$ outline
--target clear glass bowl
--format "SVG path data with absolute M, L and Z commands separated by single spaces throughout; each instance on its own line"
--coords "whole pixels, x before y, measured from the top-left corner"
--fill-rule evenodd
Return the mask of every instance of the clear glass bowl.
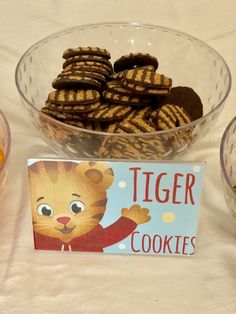
M 9 124 L 1 110 L 0 112 L 0 194 L 2 191 L 7 177 L 8 169 L 9 158 L 11 143 L 11 134 Z
M 233 218 L 236 224 L 236 118 L 235 116 L 226 128 L 223 135 L 221 140 L 220 151 L 221 174 L 224 191 L 225 200 L 227 205 L 231 212 Z
M 197 140 L 207 133 L 214 123 L 222 110 L 231 87 L 231 77 L 229 69 L 223 58 L 213 49 L 205 43 L 186 34 L 170 29 L 153 25 L 130 23 L 104 23 L 74 27 L 51 35 L 35 44 L 24 53 L 17 66 L 15 74 L 16 84 L 23 104 L 30 115 L 33 123 L 45 140 L 60 156 L 76 158 L 92 157 L 96 158 L 143 159 L 159 160 L 164 159 L 173 159 L 192 147 Z M 187 86 L 193 88 L 199 95 L 203 104 L 204 116 L 184 126 L 165 131 L 137 134 L 116 134 L 87 130 L 65 124 L 43 114 L 40 110 L 44 105 L 48 94 L 52 90 L 51 83 L 61 71 L 63 62 L 62 55 L 63 51 L 70 47 L 77 47 L 79 46 L 97 46 L 109 50 L 112 56 L 111 63 L 123 55 L 133 52 L 139 52 L 148 53 L 157 57 L 159 61 L 159 67 L 158 71 L 173 79 L 173 86 Z

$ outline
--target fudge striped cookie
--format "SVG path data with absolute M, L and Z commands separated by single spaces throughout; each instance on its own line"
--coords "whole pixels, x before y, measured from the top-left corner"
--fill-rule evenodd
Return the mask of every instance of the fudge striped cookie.
M 147 53 L 148 54 L 140 53 L 130 53 L 130 54 L 122 56 L 115 61 L 114 64 L 114 70 L 115 72 L 119 72 L 127 69 L 131 69 L 135 67 L 140 67 L 148 65 L 154 66 L 153 67 L 155 71 L 158 67 L 158 62 L 157 58 Z
M 109 102 L 118 104 L 123 105 L 138 106 L 149 105 L 151 101 L 150 98 L 137 96 L 137 95 L 130 94 L 130 96 L 128 93 L 123 95 L 119 93 L 112 92 L 107 90 L 103 91 L 103 98 L 107 101 Z
M 94 62 L 98 63 L 103 64 L 106 66 L 112 71 L 112 65 L 109 60 L 101 56 L 89 55 L 77 55 L 79 56 L 74 56 L 66 59 L 64 63 L 63 64 L 63 68 L 67 67 L 70 64 L 78 62 L 82 62 L 87 61 Z
M 46 102 L 51 103 L 57 104 L 76 105 L 84 105 L 94 103 L 99 101 L 100 99 L 100 94 L 97 90 L 91 89 L 79 89 L 75 90 L 71 89 L 63 89 L 61 90 L 56 90 L 49 93 Z
M 157 129 L 162 130 L 174 128 L 180 126 L 186 125 L 192 121 L 190 117 L 186 111 L 182 108 L 176 105 L 168 104 L 167 104 L 163 106 L 157 111 L 156 119 Z
M 104 64 L 96 62 L 84 61 L 82 62 L 77 62 L 70 64 L 64 68 L 64 71 L 72 71 L 70 70 L 79 71 L 77 70 L 81 71 L 81 70 L 98 73 L 103 74 L 106 78 L 110 77 L 111 73 L 111 70 Z
M 165 76 L 165 75 L 157 73 L 148 69 L 149 68 L 145 68 L 141 67 L 143 68 L 137 68 L 130 70 L 125 71 L 123 75 L 122 82 L 122 83 L 125 82 L 130 83 L 144 87 L 155 89 L 155 88 L 160 89 L 162 88 L 167 89 L 171 87 L 172 83 L 172 79 Z
M 72 68 L 72 69 L 67 71 L 63 71 L 57 76 L 60 77 L 77 76 L 88 77 L 96 80 L 104 84 L 106 83 L 106 78 L 103 74 L 90 71 L 87 71 L 83 69 L 81 70 L 77 70 Z
M 101 86 L 101 82 L 97 80 L 90 77 L 79 75 L 71 75 L 67 76 L 60 76 L 55 79 L 52 83 L 52 87 L 56 89 L 67 89 L 65 88 L 76 89 L 76 88 L 80 89 L 85 88 L 83 89 L 92 88 L 97 90 L 101 90 L 102 84 Z
M 100 107 L 86 114 L 86 116 L 84 117 L 86 120 L 99 121 L 115 121 L 119 120 L 123 118 L 132 111 L 132 107 L 131 106 L 113 105 L 112 105 L 108 103 L 102 103 Z
M 46 101 L 46 107 L 53 111 L 65 112 L 72 113 L 85 112 L 89 112 L 94 110 L 100 107 L 101 103 L 99 102 L 97 102 L 89 104 L 79 104 L 73 105 L 63 104 L 47 103 Z
M 76 48 L 70 48 L 64 51 L 63 56 L 64 59 L 79 55 L 91 55 L 100 56 L 104 58 L 109 59 L 111 58 L 110 52 L 107 50 L 102 48 L 96 47 L 78 47 Z
M 123 80 L 122 82 L 122 86 L 125 88 L 130 90 L 133 94 L 142 95 L 157 95 L 155 96 L 162 95 L 168 95 L 169 93 L 169 88 L 152 88 L 135 84 L 127 82 Z

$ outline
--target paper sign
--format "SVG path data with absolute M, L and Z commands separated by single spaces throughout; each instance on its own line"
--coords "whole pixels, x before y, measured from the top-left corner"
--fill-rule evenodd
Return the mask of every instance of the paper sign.
M 196 235 L 200 205 L 200 199 L 205 162 L 185 162 L 181 163 L 167 162 L 100 161 L 41 159 L 29 159 L 28 165 L 32 207 L 32 213 L 35 249 L 68 251 L 99 252 L 125 254 L 163 255 L 185 255 L 190 256 L 194 254 Z

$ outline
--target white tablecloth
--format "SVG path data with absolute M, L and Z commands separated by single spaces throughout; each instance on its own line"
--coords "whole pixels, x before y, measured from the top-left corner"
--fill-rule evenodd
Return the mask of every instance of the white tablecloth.
M 205 41 L 215 48 L 226 60 L 231 70 L 233 78 L 236 73 L 236 2 L 232 0 L 177 0 L 158 1 L 110 0 L 41 0 L 37 1 L 23 0 L 0 0 L 0 108 L 6 115 L 10 123 L 12 134 L 12 147 L 9 174 L 4 193 L 0 198 L 0 312 L 5 314 L 12 313 L 28 314 L 55 313 L 174 313 L 220 313 L 225 314 L 236 313 L 236 227 L 233 223 L 224 201 L 220 176 L 219 147 L 221 136 L 227 124 L 235 114 L 236 92 L 234 82 L 225 107 L 216 125 L 207 136 L 198 143 L 194 152 L 184 155 L 185 160 L 207 160 L 207 166 L 203 194 L 196 254 L 194 258 L 131 256 L 78 253 L 65 253 L 46 251 L 34 251 L 33 244 L 30 206 L 27 179 L 26 158 L 31 157 L 48 157 L 57 155 L 43 141 L 36 130 L 32 127 L 25 112 L 21 106 L 14 81 L 14 71 L 18 60 L 25 50 L 35 42 L 51 33 L 79 24 L 109 21 L 131 21 L 157 24 L 177 29 L 188 33 Z

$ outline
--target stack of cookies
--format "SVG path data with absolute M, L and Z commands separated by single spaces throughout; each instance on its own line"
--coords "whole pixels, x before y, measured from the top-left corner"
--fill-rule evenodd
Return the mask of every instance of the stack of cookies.
M 159 157 L 166 153 L 166 147 L 181 148 L 191 134 L 181 133 L 176 137 L 152 136 L 152 142 L 147 136 L 145 141 L 141 134 L 169 129 L 187 124 L 202 116 L 202 104 L 198 95 L 190 87 L 172 87 L 172 79 L 163 74 L 158 73 L 158 61 L 156 57 L 142 53 L 133 53 L 119 57 L 112 66 L 110 53 L 105 49 L 94 47 L 79 47 L 67 50 L 63 53 L 64 62 L 62 71 L 52 82 L 53 91 L 49 93 L 46 103 L 42 110 L 46 114 L 65 123 L 82 128 L 111 133 L 140 133 L 140 135 L 130 141 L 121 136 L 107 138 L 99 145 L 98 156 L 107 157 L 121 158 L 127 150 L 127 158 L 140 154 L 150 159 L 154 149 Z
M 92 123 L 88 122 L 92 119 L 84 119 L 89 112 L 94 112 L 98 109 L 105 109 L 101 101 L 101 91 L 105 88 L 107 80 L 113 72 L 112 64 L 109 62 L 110 54 L 107 50 L 96 47 L 80 47 L 73 49 L 67 49 L 63 54 L 64 62 L 62 71 L 52 83 L 52 87 L 56 89 L 56 90 L 49 93 L 45 106 L 42 109 L 43 112 L 52 117 L 63 122 L 84 128 L 95 128 Z

